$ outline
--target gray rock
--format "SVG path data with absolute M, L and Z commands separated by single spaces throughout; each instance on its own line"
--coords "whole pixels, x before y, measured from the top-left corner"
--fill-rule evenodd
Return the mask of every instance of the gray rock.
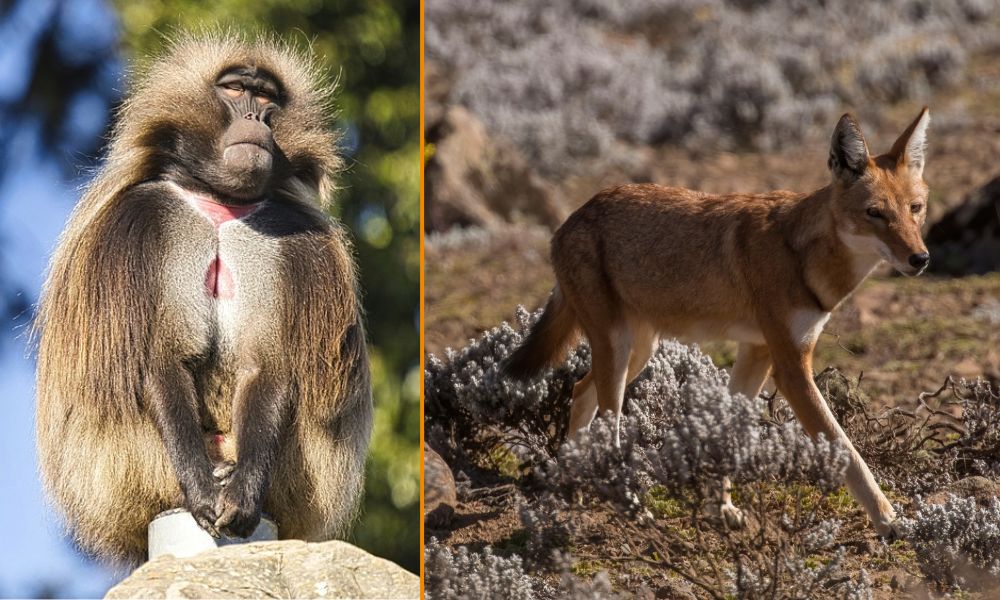
M 425 443 L 424 448 L 424 511 L 425 525 L 433 529 L 446 528 L 450 523 L 457 506 L 457 494 L 455 481 L 451 469 L 440 455 Z
M 1000 496 L 1000 484 L 982 476 L 971 476 L 952 482 L 941 490 L 929 495 L 925 500 L 930 504 L 945 504 L 949 499 L 950 495 L 972 498 L 981 506 L 987 506 L 995 499 Z
M 148 562 L 107 593 L 106 599 L 257 598 L 302 598 L 415 599 L 419 597 L 419 577 L 393 563 L 374 556 L 350 544 L 339 541 L 312 543 L 294 540 L 250 543 L 223 547 L 188 558 L 177 558 L 167 555 Z
M 477 118 L 461 106 L 451 106 L 444 111 L 439 123 L 428 131 L 427 142 L 434 144 L 434 151 L 427 163 L 425 171 L 425 225 L 428 231 L 445 231 L 452 227 L 480 226 L 489 230 L 505 223 L 532 223 L 544 225 L 554 230 L 563 222 L 568 212 L 557 189 L 542 178 L 510 141 L 489 132 Z

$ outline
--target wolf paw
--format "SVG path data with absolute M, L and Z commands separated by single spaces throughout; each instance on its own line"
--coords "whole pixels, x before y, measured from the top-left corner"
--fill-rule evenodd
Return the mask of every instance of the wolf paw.
M 709 517 L 719 521 L 729 529 L 741 529 L 746 525 L 746 520 L 743 512 L 729 501 L 724 503 L 714 503 L 710 504 L 708 509 Z
M 742 529 L 745 525 L 746 520 L 743 512 L 730 502 L 719 506 L 719 510 L 720 516 L 729 529 Z

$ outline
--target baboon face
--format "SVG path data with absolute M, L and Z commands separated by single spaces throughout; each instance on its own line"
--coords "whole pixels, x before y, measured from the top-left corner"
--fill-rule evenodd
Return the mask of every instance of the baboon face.
M 237 65 L 224 69 L 208 91 L 219 104 L 222 123 L 214 140 L 209 140 L 213 147 L 207 152 L 207 157 L 181 156 L 189 173 L 218 194 L 236 200 L 254 200 L 266 193 L 274 176 L 276 166 L 283 158 L 272 129 L 272 120 L 281 112 L 283 105 L 283 91 L 279 81 L 266 70 L 250 65 Z
M 327 82 L 321 69 L 299 51 L 271 39 L 246 40 L 212 37 L 183 39 L 173 43 L 164 56 L 138 69 L 129 94 L 118 114 L 109 159 L 133 182 L 167 179 L 191 191 L 207 194 L 224 203 L 237 204 L 284 197 L 302 198 L 303 190 L 311 191 L 312 201 L 327 202 L 334 185 L 332 177 L 341 167 L 336 134 L 330 127 L 332 86 Z

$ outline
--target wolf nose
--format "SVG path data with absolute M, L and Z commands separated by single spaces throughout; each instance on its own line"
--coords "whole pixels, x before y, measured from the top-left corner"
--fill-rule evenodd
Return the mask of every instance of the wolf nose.
M 908 260 L 909 264 L 915 268 L 920 269 L 926 267 L 930 259 L 930 255 L 926 252 L 922 252 L 924 253 L 912 254 Z

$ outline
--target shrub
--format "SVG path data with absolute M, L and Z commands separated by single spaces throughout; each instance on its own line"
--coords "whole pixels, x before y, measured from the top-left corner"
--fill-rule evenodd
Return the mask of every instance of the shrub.
M 427 438 L 454 466 L 468 467 L 481 484 L 516 479 L 516 493 L 505 493 L 506 502 L 516 506 L 527 544 L 520 556 L 502 560 L 488 553 L 473 558 L 465 549 L 447 560 L 433 553 L 428 561 L 428 578 L 440 573 L 489 571 L 461 589 L 479 593 L 495 584 L 518 593 L 522 573 L 536 597 L 587 597 L 608 597 L 610 583 L 602 578 L 587 582 L 566 579 L 570 557 L 552 550 L 592 546 L 601 558 L 669 569 L 706 596 L 752 598 L 869 597 L 871 584 L 865 572 L 846 569 L 846 549 L 837 542 L 844 502 L 851 503 L 841 484 L 848 459 L 843 448 L 824 439 L 810 440 L 777 398 L 751 399 L 728 393 L 728 378 L 698 348 L 663 340 L 644 371 L 627 387 L 617 449 L 613 419 L 600 418 L 573 440 L 565 441 L 572 387 L 589 369 L 590 353 L 584 343 L 568 351 L 566 358 L 532 382 L 513 382 L 499 375 L 499 365 L 521 342 L 542 311 L 531 314 L 518 307 L 515 326 L 505 323 L 484 333 L 460 351 L 448 351 L 444 360 L 428 356 L 425 386 Z M 1000 396 L 986 381 L 947 381 L 937 391 L 920 395 L 916 406 L 874 410 L 858 382 L 830 368 L 816 377 L 836 416 L 883 483 L 908 494 L 930 493 L 970 474 L 995 478 L 1000 474 Z M 1000 569 L 1000 500 L 983 507 L 968 499 L 952 498 L 941 506 L 917 502 L 917 512 L 903 527 L 925 575 L 945 586 L 979 587 L 996 583 Z M 747 525 L 732 530 L 719 518 L 705 518 L 723 477 L 733 479 Z M 499 469 L 498 453 L 518 464 Z M 629 540 L 610 549 L 602 543 L 609 538 Z M 439 581 L 442 599 L 453 591 Z
M 931 579 L 950 586 L 957 585 L 965 589 L 996 590 L 1000 583 L 1000 502 L 996 497 L 985 506 L 979 506 L 975 499 L 951 497 L 943 504 L 932 504 L 920 503 L 914 517 L 905 521 L 907 536 L 914 548 L 922 571 Z
M 524 600 L 534 600 L 544 598 L 556 598 L 568 600 L 615 600 L 621 597 L 612 591 L 607 573 L 601 571 L 590 581 L 574 576 L 571 572 L 572 560 L 567 556 L 555 553 L 555 561 L 559 566 L 560 574 L 558 587 L 527 574 L 519 557 L 513 556 L 507 558 L 496 555 L 488 545 L 482 552 L 474 552 L 463 546 L 452 548 L 440 544 L 433 538 L 425 547 L 425 590 L 427 600 L 479 600 L 483 599 Z
M 498 375 L 499 363 L 522 342 L 524 331 L 541 316 L 517 309 L 518 330 L 505 323 L 485 333 L 458 352 L 449 352 L 445 361 L 429 356 L 425 384 L 426 414 L 431 444 L 449 450 L 453 463 L 487 464 L 490 450 L 497 447 L 515 448 L 532 469 L 520 515 L 529 539 L 524 557 L 533 569 L 557 569 L 551 550 L 584 540 L 580 516 L 593 508 L 607 507 L 615 519 L 614 527 L 636 542 L 634 560 L 662 564 L 703 589 L 724 595 L 733 591 L 747 597 L 804 594 L 818 589 L 865 590 L 865 578 L 847 578 L 841 570 L 842 554 L 832 537 L 840 522 L 820 517 L 819 499 L 839 488 L 848 459 L 843 448 L 824 440 L 811 441 L 794 422 L 776 423 L 765 418 L 766 403 L 727 392 L 727 377 L 700 351 L 673 341 L 662 342 L 644 372 L 627 388 L 620 447 L 615 450 L 613 420 L 600 418 L 579 438 L 562 444 L 572 384 L 589 369 L 589 352 L 584 344 L 572 350 L 566 361 L 530 383 L 512 382 Z M 725 475 L 741 485 L 751 522 L 745 530 L 731 531 L 721 521 L 696 518 Z M 693 519 L 684 530 L 664 526 L 649 511 L 649 496 L 654 491 L 669 494 Z M 775 482 L 809 482 L 812 496 L 774 494 Z M 686 538 L 693 530 L 698 548 L 722 547 L 721 553 L 707 560 Z M 667 558 L 677 553 L 669 546 L 689 544 L 683 561 Z M 819 563 L 818 554 L 833 556 Z M 646 548 L 657 548 L 652 558 Z

